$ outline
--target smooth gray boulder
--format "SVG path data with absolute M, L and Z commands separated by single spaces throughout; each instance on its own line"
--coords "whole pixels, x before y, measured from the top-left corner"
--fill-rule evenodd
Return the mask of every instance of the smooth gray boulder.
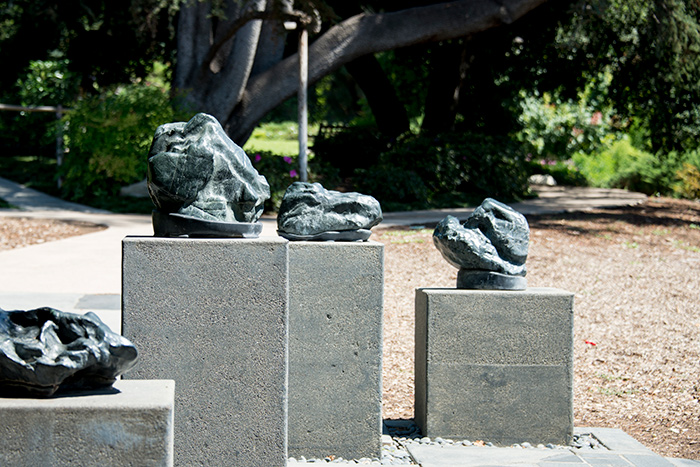
M 454 216 L 448 216 L 437 224 L 433 234 L 433 239 L 435 246 L 450 264 L 460 269 L 458 276 L 457 288 L 500 289 L 520 290 L 526 288 L 526 262 L 529 244 L 529 226 L 524 216 L 503 203 L 487 198 L 472 214 L 463 225 Z
M 163 215 L 177 214 L 167 222 L 161 222 L 165 231 L 155 232 L 157 236 L 183 236 L 182 231 L 169 232 L 171 222 L 179 222 L 184 217 L 191 225 L 192 219 L 213 222 L 236 223 L 255 223 L 262 214 L 265 200 L 271 196 L 268 181 L 256 171 L 246 153 L 229 138 L 217 120 L 208 114 L 200 113 L 187 122 L 179 122 L 162 125 L 156 130 L 148 158 L 148 188 L 151 198 L 159 213 Z M 220 227 L 212 236 L 243 236 Z M 158 228 L 154 218 L 154 228 Z
M 370 229 L 381 222 L 383 218 L 379 202 L 371 196 L 358 193 L 345 193 L 326 189 L 318 183 L 295 182 L 287 188 L 278 213 L 278 234 L 290 240 L 331 240 L 346 241 L 367 240 L 371 233 Z
M 134 366 L 138 351 L 127 339 L 113 332 L 92 311 L 84 315 L 64 312 L 46 307 L 27 311 L 10 311 L 0 310 L 0 394 L 4 396 L 25 397 L 49 397 L 59 390 L 78 390 L 108 388 L 114 383 L 117 377 Z

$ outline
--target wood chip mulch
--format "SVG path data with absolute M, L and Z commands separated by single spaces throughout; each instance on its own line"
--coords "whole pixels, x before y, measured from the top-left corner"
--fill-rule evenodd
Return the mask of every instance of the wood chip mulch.
M 527 278 L 529 287 L 553 287 L 575 292 L 574 369 L 575 374 L 574 405 L 575 426 L 620 428 L 662 456 L 700 459 L 700 202 L 652 198 L 642 205 L 559 215 L 530 216 L 531 238 Z M 384 418 L 412 418 L 414 397 L 414 295 L 417 287 L 454 287 L 457 270 L 449 265 L 433 246 L 430 229 L 376 229 L 373 239 L 385 244 L 384 410 Z
M 105 230 L 105 226 L 98 225 L 82 222 L 74 222 L 16 217 L 0 217 L 0 251 L 25 247 L 31 245 L 44 243 L 70 237 Z

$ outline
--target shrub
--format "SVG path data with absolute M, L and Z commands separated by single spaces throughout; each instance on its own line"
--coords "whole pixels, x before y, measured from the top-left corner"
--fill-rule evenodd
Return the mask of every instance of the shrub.
M 572 160 L 562 161 L 558 161 L 542 159 L 535 161 L 531 160 L 529 163 L 529 174 L 543 174 L 550 175 L 554 178 L 558 185 L 573 186 L 584 186 L 588 185 L 588 181 Z
M 700 151 L 676 152 L 652 154 L 635 148 L 626 137 L 601 151 L 590 154 L 581 153 L 574 156 L 574 162 L 593 186 L 620 188 L 652 194 L 690 198 L 697 198 L 700 184 Z
M 260 174 L 265 176 L 270 186 L 271 198 L 265 202 L 264 210 L 267 212 L 276 212 L 280 205 L 281 201 L 288 186 L 292 183 L 299 180 L 298 167 L 295 157 L 276 155 L 270 152 L 262 151 L 257 151 L 251 154 L 248 154 L 253 165 Z
M 65 138 L 68 151 L 58 172 L 63 180 L 63 194 L 65 198 L 88 203 L 97 198 L 116 195 L 121 186 L 141 180 L 146 177 L 147 156 L 155 130 L 160 125 L 169 122 L 187 120 L 190 115 L 176 115 L 165 92 L 158 88 L 144 84 L 134 84 L 120 87 L 95 97 L 80 100 L 73 107 L 73 111 L 66 117 L 67 129 Z
M 378 163 L 368 168 L 355 171 L 353 181 L 358 190 L 376 197 L 386 210 L 446 207 L 478 203 L 485 197 L 493 197 L 506 202 L 528 196 L 529 192 L 524 154 L 515 143 L 507 139 L 472 133 L 445 133 L 433 136 L 405 135 L 397 140 L 390 149 L 380 154 Z
M 575 152 L 583 151 L 588 152 L 594 150 L 600 146 L 605 136 L 611 131 L 610 120 L 610 110 L 598 110 L 588 105 L 585 95 L 581 95 L 579 103 L 568 100 L 562 100 L 556 95 L 545 93 L 542 97 L 522 94 L 521 99 L 521 106 L 522 114 L 518 117 L 523 128 L 518 135 L 519 139 L 524 143 L 526 151 L 531 154 L 534 159 L 569 160 Z

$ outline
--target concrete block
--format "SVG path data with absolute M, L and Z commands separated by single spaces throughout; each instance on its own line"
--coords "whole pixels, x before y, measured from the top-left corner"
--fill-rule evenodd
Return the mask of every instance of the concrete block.
M 115 390 L 87 393 L 75 393 L 65 396 L 46 399 L 0 398 L 0 465 L 20 467 L 103 466 L 173 466 L 173 434 L 174 382 L 166 380 L 153 381 L 143 380 L 119 380 L 114 385 Z
M 376 242 L 291 242 L 289 246 L 290 294 L 289 454 L 293 457 L 324 457 L 330 455 L 346 458 L 380 457 L 381 450 L 382 406 L 383 245 Z
M 562 290 L 549 288 L 530 288 L 523 291 L 444 289 L 416 289 L 416 348 L 415 355 L 416 395 L 415 418 L 425 436 L 489 441 L 501 445 L 524 442 L 565 444 L 570 441 L 573 431 L 573 294 Z
M 147 379 L 167 377 L 175 380 L 178 388 L 175 399 L 175 464 L 213 466 L 284 466 L 287 458 L 288 241 L 277 238 L 242 239 L 204 239 L 128 237 L 123 240 L 123 334 L 135 344 L 140 353 L 139 364 L 126 377 Z

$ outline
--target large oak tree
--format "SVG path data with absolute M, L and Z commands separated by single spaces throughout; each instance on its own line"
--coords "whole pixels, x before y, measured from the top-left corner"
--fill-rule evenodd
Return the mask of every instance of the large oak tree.
M 304 3 L 306 12 L 294 10 L 290 1 L 281 0 L 226 0 L 218 3 L 219 14 L 214 14 L 210 2 L 192 2 L 181 7 L 177 27 L 177 57 L 174 84 L 193 110 L 210 113 L 221 121 L 229 135 L 240 144 L 246 140 L 258 122 L 269 112 L 296 92 L 298 85 L 298 58 L 296 54 L 285 55 L 286 32 L 283 23 L 293 19 L 310 22 L 309 27 L 313 28 L 316 15 L 310 2 Z M 309 48 L 309 81 L 313 82 L 360 57 L 379 52 L 422 43 L 440 41 L 472 35 L 505 24 L 510 24 L 547 0 L 461 0 L 449 2 L 429 3 L 388 12 L 372 13 L 366 12 L 338 21 L 315 37 Z

